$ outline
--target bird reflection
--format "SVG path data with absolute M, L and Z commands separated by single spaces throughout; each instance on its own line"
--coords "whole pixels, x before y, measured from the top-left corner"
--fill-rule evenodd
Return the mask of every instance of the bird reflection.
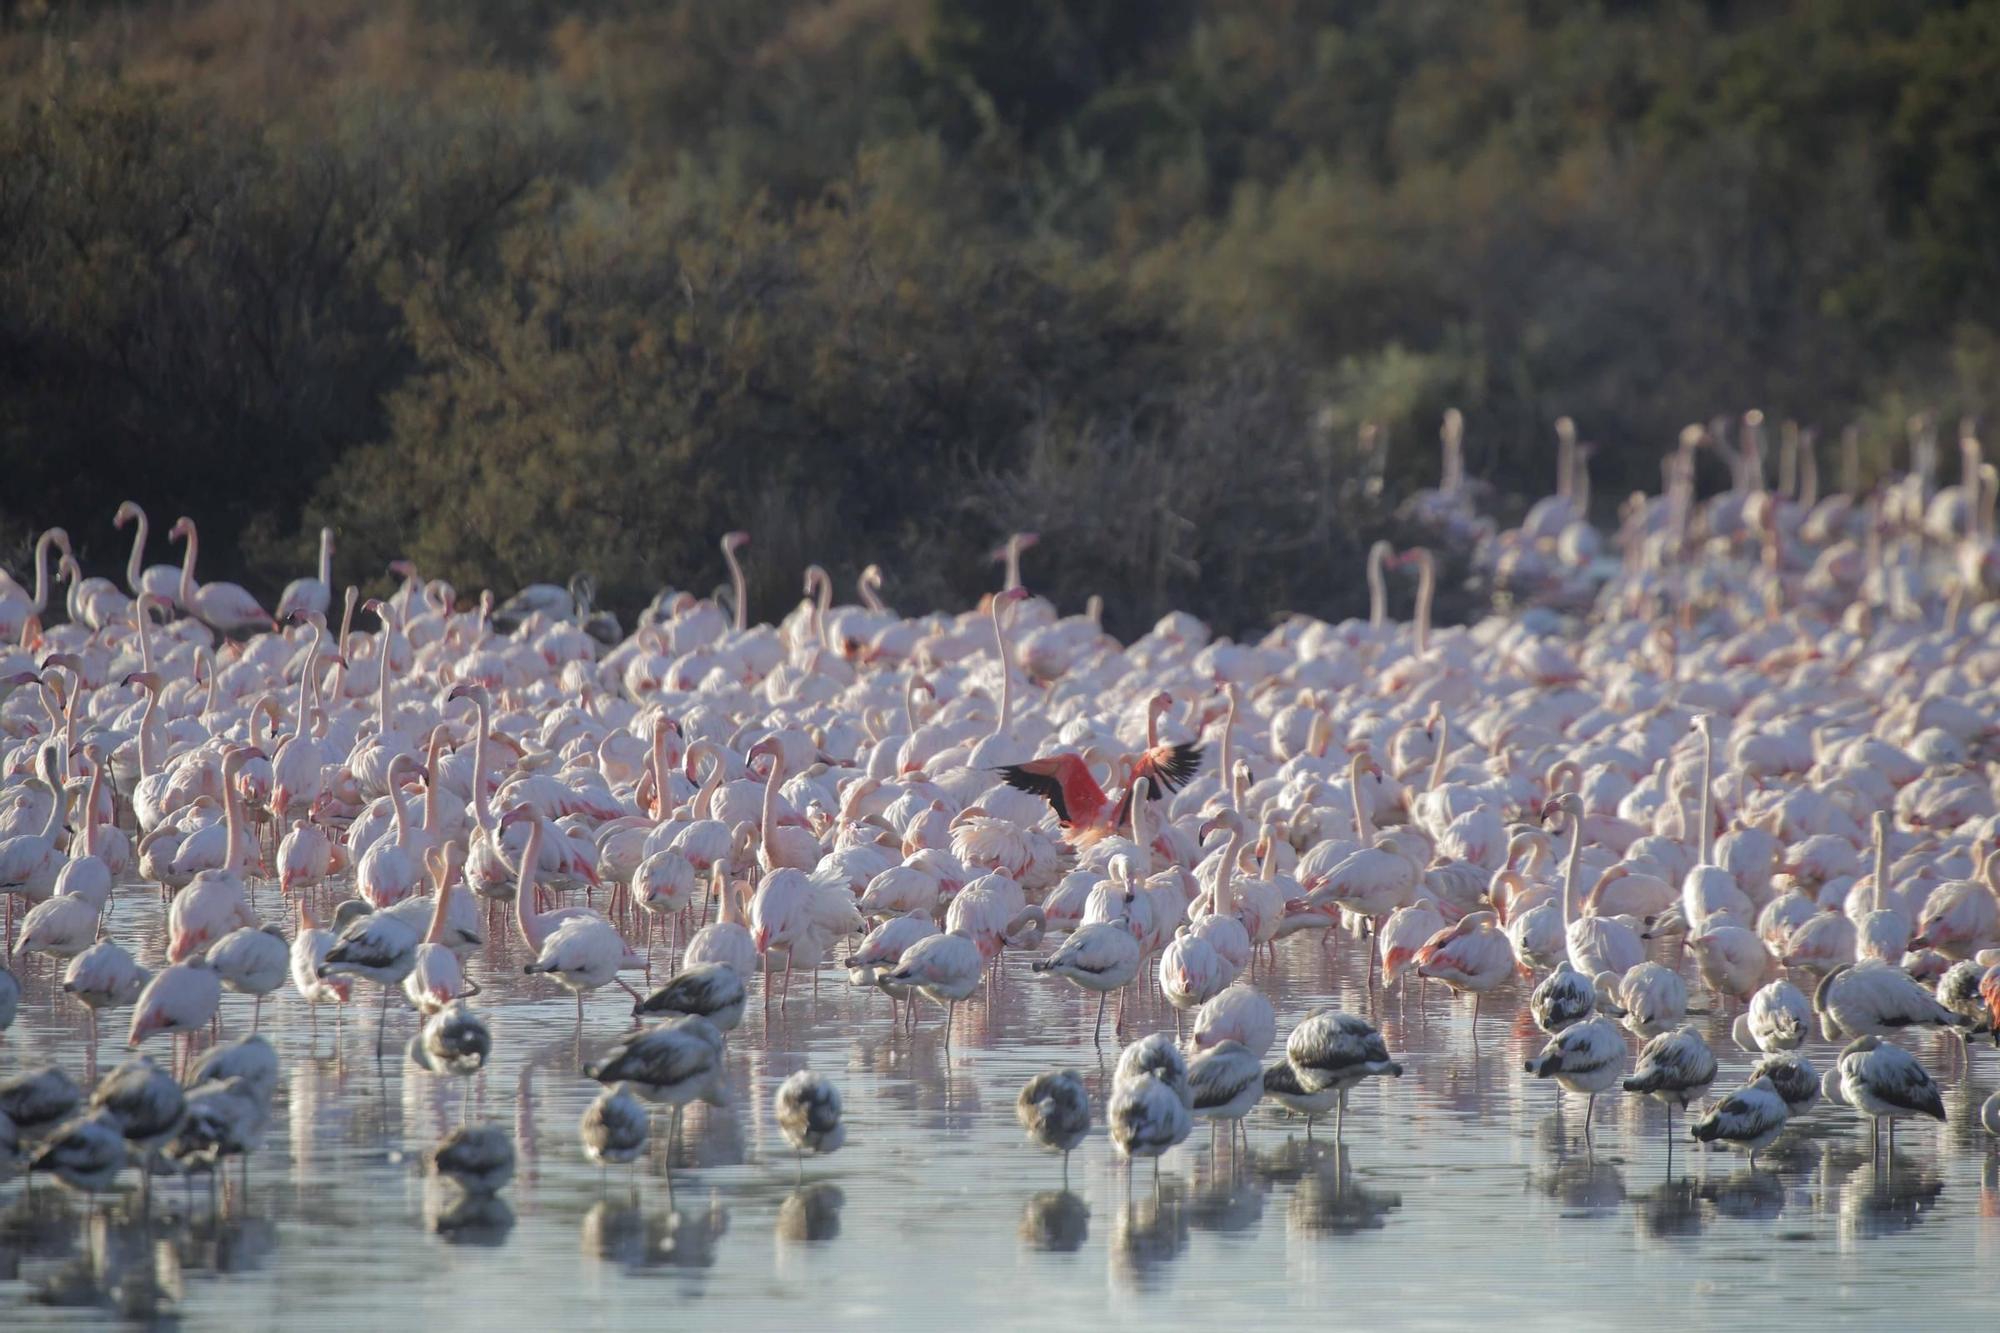
M 1294 1232 L 1303 1235 L 1342 1235 L 1386 1227 L 1387 1215 L 1403 1206 L 1400 1193 L 1367 1189 L 1354 1179 L 1350 1155 L 1345 1148 L 1321 1148 L 1308 1159 L 1308 1169 L 1300 1175 L 1288 1205 L 1288 1223 Z
M 515 1223 L 515 1213 L 503 1196 L 495 1194 L 466 1194 L 458 1190 L 433 1187 L 425 1192 L 425 1222 L 430 1229 L 450 1243 L 484 1246 L 498 1246 L 505 1242 Z
M 1642 1240 L 1665 1241 L 1691 1239 L 1699 1236 L 1704 1226 L 1703 1199 L 1696 1181 L 1683 1177 L 1666 1180 L 1650 1191 L 1634 1196 L 1636 1229 Z
M 830 1182 L 816 1182 L 792 1191 L 781 1204 L 776 1222 L 776 1236 L 782 1242 L 820 1242 L 834 1240 L 840 1232 L 840 1212 L 845 1201 L 843 1192 Z
M 1934 1211 L 1944 1190 L 1944 1181 L 1927 1166 L 1919 1166 L 1903 1157 L 1891 1162 L 1864 1163 L 1847 1181 L 1841 1197 L 1841 1227 L 1843 1234 L 1863 1239 L 1872 1239 L 1908 1231 L 1918 1226 Z
M 1144 1199 L 1123 1203 L 1114 1220 L 1109 1253 L 1113 1279 L 1124 1285 L 1146 1289 L 1160 1274 L 1157 1270 L 1185 1253 L 1189 1236 L 1189 1226 L 1177 1183 L 1170 1180 L 1156 1193 Z
M 1737 1220 L 1768 1221 L 1777 1218 L 1784 1209 L 1785 1189 L 1780 1174 L 1767 1168 L 1751 1169 L 1746 1165 L 1726 1177 L 1703 1179 L 1698 1187 L 1701 1198 L 1712 1205 L 1720 1216 Z
M 1038 1192 L 1027 1201 L 1019 1228 L 1020 1239 L 1028 1249 L 1043 1252 L 1074 1252 L 1082 1246 L 1087 1237 L 1089 1212 L 1087 1206 L 1080 1197 L 1064 1189 Z
M 1194 1229 L 1217 1232 L 1241 1232 L 1253 1230 L 1261 1219 L 1265 1193 L 1247 1173 L 1226 1172 L 1206 1179 L 1197 1178 L 1196 1187 L 1187 1195 L 1186 1210 L 1188 1224 Z
M 729 1215 L 717 1196 L 712 1196 L 706 1207 L 672 1211 L 657 1221 L 657 1232 L 648 1235 L 653 1241 L 652 1252 L 663 1264 L 683 1268 L 710 1268 L 716 1263 L 718 1242 L 728 1229 Z M 836 1199 L 832 1207 L 835 1230 L 838 1222 L 838 1190 L 833 1190 Z
M 583 1216 L 581 1224 L 581 1249 L 586 1256 L 630 1268 L 643 1264 L 646 1254 L 646 1223 L 640 1208 L 634 1203 L 620 1203 L 600 1198 Z
M 1607 1211 L 1622 1203 L 1626 1194 L 1622 1171 L 1608 1160 L 1588 1155 L 1570 1157 L 1549 1171 L 1531 1175 L 1530 1182 L 1532 1187 L 1555 1200 L 1567 1210 L 1588 1213 Z

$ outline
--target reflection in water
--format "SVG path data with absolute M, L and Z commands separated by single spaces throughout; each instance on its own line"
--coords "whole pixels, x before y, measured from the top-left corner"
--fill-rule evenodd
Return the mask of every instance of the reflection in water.
M 1342 1235 L 1386 1227 L 1387 1215 L 1403 1206 L 1400 1193 L 1367 1189 L 1354 1179 L 1349 1155 L 1344 1146 L 1315 1145 L 1315 1151 L 1308 1157 L 1287 1210 L 1288 1224 L 1299 1235 Z
M 1701 1198 L 1712 1205 L 1720 1217 L 1741 1221 L 1768 1222 L 1779 1217 L 1785 1207 L 1785 1189 L 1781 1177 L 1761 1165 L 1754 1170 L 1745 1164 L 1724 1178 L 1704 1178 L 1698 1185 Z
M 1196 1188 L 1187 1195 L 1186 1208 L 1188 1224 L 1196 1230 L 1225 1233 L 1252 1231 L 1263 1216 L 1264 1193 L 1250 1174 L 1225 1172 L 1222 1176 L 1197 1180 Z
M 1847 1179 L 1841 1198 L 1841 1230 L 1844 1238 L 1871 1240 L 1912 1230 L 1931 1216 L 1944 1192 L 1944 1182 L 1927 1166 L 1901 1156 L 1894 1162 L 1865 1163 Z
M 846 1200 L 843 1192 L 831 1182 L 815 1182 L 794 1190 L 782 1202 L 777 1216 L 776 1235 L 783 1242 L 819 1242 L 832 1240 L 840 1234 L 841 1210 Z
M 1624 1201 L 1626 1191 L 1622 1173 L 1619 1168 L 1603 1157 L 1573 1155 L 1550 1170 L 1530 1174 L 1531 1187 L 1554 1199 L 1568 1212 L 1590 1215 L 1613 1210 Z
M 1110 1269 L 1113 1279 L 1121 1285 L 1144 1290 L 1164 1276 L 1162 1269 L 1185 1252 L 1189 1236 L 1189 1226 L 1176 1181 L 1165 1181 L 1159 1191 L 1142 1200 L 1123 1203 L 1115 1217 L 1110 1245 Z
M 1376 1006 L 1406 1077 L 1353 1093 L 1343 1143 L 1261 1107 L 1246 1123 L 1248 1147 L 1215 1161 L 1198 1140 L 1167 1156 L 1157 1197 L 1143 1168 L 1132 1196 L 1100 1123 L 1117 1046 L 1090 1046 L 1091 996 L 1024 983 L 1023 960 L 1008 954 L 998 984 L 966 1005 L 948 1052 L 933 1008 L 913 1038 L 890 1034 L 881 995 L 834 985 L 772 1023 L 785 1049 L 770 1050 L 754 1017 L 729 1038 L 722 1105 L 688 1107 L 667 1178 L 666 1111 L 655 1111 L 651 1153 L 609 1180 L 583 1156 L 576 1126 L 597 1085 L 578 1076 L 573 1001 L 521 978 L 518 939 L 502 928 L 471 966 L 492 998 L 494 1061 L 472 1085 L 475 1122 L 511 1123 L 518 1165 L 505 1202 L 465 1200 L 415 1169 L 424 1148 L 460 1121 L 459 1102 L 397 1060 L 374 1061 L 372 1021 L 322 1024 L 316 1059 L 305 1014 L 274 1001 L 264 1013 L 283 1071 L 269 1132 L 243 1187 L 157 1180 L 150 1220 L 131 1195 L 90 1200 L 0 1177 L 0 1330 L 65 1319 L 215 1322 L 225 1312 L 282 1309 L 302 1280 L 321 1321 L 371 1329 L 401 1318 L 450 1265 L 464 1290 L 502 1302 L 525 1325 L 638 1322 L 663 1279 L 758 1328 L 798 1317 L 881 1327 L 916 1265 L 938 1292 L 934 1318 L 977 1328 L 1017 1321 L 1023 1290 L 1062 1300 L 1080 1323 L 1267 1321 L 1311 1276 L 1356 1254 L 1354 1233 L 1393 1229 L 1394 1244 L 1370 1247 L 1370 1282 L 1342 1286 L 1356 1322 L 1390 1327 L 1420 1282 L 1449 1300 L 1506 1298 L 1513 1323 L 1548 1314 L 1563 1295 L 1541 1280 L 1550 1254 L 1596 1262 L 1617 1289 L 1581 1293 L 1655 1309 L 1699 1286 L 1746 1320 L 1768 1315 L 1770 1292 L 1842 1280 L 1844 1314 L 1880 1326 L 1917 1287 L 1946 1327 L 2000 1294 L 2000 1270 L 1982 1261 L 1999 1237 L 2000 1159 L 1966 1121 L 1905 1140 L 1894 1168 L 1869 1162 L 1865 1123 L 1835 1108 L 1801 1116 L 1749 1174 L 1739 1158 L 1699 1152 L 1681 1134 L 1668 1168 L 1656 1109 L 1600 1097 L 1593 1158 L 1580 1150 L 1582 1104 L 1520 1074 L 1520 1060 L 1545 1040 L 1521 1018 L 1516 986 L 1489 995 L 1477 1049 L 1468 1039 L 1469 1010 L 1440 992 L 1386 995 Z M 847 1193 L 824 1181 L 788 1196 L 793 1169 L 769 1109 L 778 1079 L 800 1067 L 834 1078 L 862 1134 L 841 1158 Z M 1021 1139 L 1011 1105 L 1027 1077 L 1064 1066 L 1081 1070 L 1101 1117 L 1059 1190 L 1060 1165 Z M 1365 1012 L 1362 941 L 1280 944 L 1280 1032 L 1322 998 Z M 48 1028 L 49 980 L 34 974 L 23 1020 L 0 1043 L 0 1075 L 48 1058 L 82 1070 L 82 1030 Z M 630 1025 L 629 1005 L 608 994 L 587 1000 L 585 1055 Z M 1720 1013 L 1699 1018 L 1731 1081 L 1747 1070 Z M 1128 1036 L 1174 1024 L 1156 998 L 1133 996 Z M 1946 1082 L 1954 1114 L 1993 1089 L 1988 1068 L 1971 1090 Z M 370 1282 L 318 1283 L 309 1275 L 360 1267 Z M 497 1254 L 440 1254 L 460 1241 L 499 1246 Z M 411 1016 L 392 1010 L 391 1037 L 408 1037 Z M 1918 1048 L 1932 1069 L 1945 1069 L 1927 1037 Z
M 1065 1190 L 1040 1191 L 1029 1199 L 1020 1222 L 1019 1235 L 1026 1249 L 1043 1252 L 1075 1252 L 1087 1239 L 1089 1210 L 1082 1198 Z
M 1673 1241 L 1694 1239 L 1701 1234 L 1704 1222 L 1703 1197 L 1696 1181 L 1687 1177 L 1678 1177 L 1664 1181 L 1649 1191 L 1634 1196 L 1636 1230 L 1641 1241 Z
M 659 1222 L 653 1252 L 661 1263 L 680 1268 L 703 1269 L 715 1266 L 718 1242 L 728 1229 L 729 1215 L 718 1198 L 712 1197 L 706 1206 L 670 1212 Z M 837 1201 L 833 1206 L 836 1229 L 838 1205 Z
M 516 1221 L 515 1213 L 504 1197 L 494 1194 L 466 1194 L 455 1189 L 432 1187 L 425 1193 L 425 1220 L 430 1229 L 451 1243 L 481 1246 L 498 1246 L 505 1243 Z

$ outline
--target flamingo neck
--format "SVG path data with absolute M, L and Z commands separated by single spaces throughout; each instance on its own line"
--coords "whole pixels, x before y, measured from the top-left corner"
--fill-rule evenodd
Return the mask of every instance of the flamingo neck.
M 534 892 L 542 840 L 542 830 L 539 816 L 530 816 L 529 833 L 523 847 L 516 884 L 515 907 L 517 929 L 523 941 L 529 948 L 539 951 L 545 934 L 541 914 L 529 902 L 529 895 Z
M 484 785 L 488 722 L 488 707 L 483 699 L 475 694 L 476 724 L 473 753 L 473 770 L 471 781 L 475 823 L 478 827 L 491 833 L 496 832 Z
M 1352 809 L 1357 841 L 1364 845 L 1372 844 L 1375 834 L 1375 829 L 1362 799 L 1361 786 L 1365 774 L 1366 756 L 1358 753 L 1350 764 L 1349 774 Z
M 191 607 L 197 587 L 194 576 L 198 547 L 198 532 L 190 520 L 187 524 L 183 563 L 178 590 L 179 597 L 184 608 Z
M 1420 657 L 1426 653 L 1429 639 L 1435 584 L 1435 565 L 1433 560 L 1426 552 L 1420 564 L 1419 584 L 1417 597 L 1415 637 L 1416 654 Z
M 32 605 L 34 612 L 39 615 L 47 604 L 48 552 L 54 541 L 53 530 L 45 530 L 37 540 L 35 548 L 35 581 Z
M 313 628 L 308 655 L 300 676 L 296 707 L 297 721 L 295 734 L 304 734 L 309 713 L 310 695 L 324 641 L 325 631 L 323 623 L 315 622 Z
M 52 843 L 63 824 L 67 813 L 68 794 L 57 765 L 56 748 L 53 744 L 43 748 L 42 754 L 41 773 L 44 781 L 51 789 L 53 798 L 50 810 L 41 833 L 41 839 Z
M 1148 786 L 1143 780 L 1133 786 L 1131 794 L 1131 813 L 1132 835 L 1137 853 L 1136 876 L 1142 881 L 1151 874 L 1152 852 L 1145 822 L 1145 809 L 1149 796 Z
M 320 534 L 318 578 L 322 586 L 330 588 L 333 550 L 333 533 L 331 528 L 322 528 Z
M 1366 577 L 1370 600 L 1369 622 L 1371 630 L 1380 631 L 1386 623 L 1387 613 L 1387 592 L 1383 566 L 1387 550 L 1386 543 L 1377 542 L 1370 548 L 1366 560 Z
M 1228 691 L 1228 705 L 1225 717 L 1225 724 L 1219 747 L 1218 774 L 1221 780 L 1222 795 L 1228 809 L 1239 810 L 1232 779 L 1233 771 L 1233 737 L 1239 706 L 1239 693 L 1233 688 Z
M 1572 814 L 1570 820 L 1570 842 L 1564 875 L 1562 907 L 1566 941 L 1568 929 L 1575 919 L 1574 910 L 1574 896 L 1577 877 L 1580 872 L 1582 844 L 1582 818 L 1580 811 Z
M 747 583 L 733 545 L 724 544 L 723 553 L 730 574 L 734 605 L 734 629 L 736 634 L 741 635 L 747 630 Z
M 728 925 L 742 925 L 726 861 L 718 860 L 713 867 L 713 874 L 720 899 L 719 918 L 722 923 Z
M 127 566 L 127 584 L 136 599 L 143 593 L 142 571 L 144 552 L 149 532 L 149 523 L 144 511 L 135 507 L 136 531 Z
M 1713 815 L 1714 745 L 1711 727 L 1703 727 L 1703 776 L 1700 809 L 1699 850 L 1699 865 L 1713 865 Z
M 450 865 L 447 860 L 442 866 L 437 877 L 438 887 L 430 922 L 424 941 L 430 944 L 443 944 L 448 907 L 455 877 L 450 872 Z
M 1438 728 L 1437 746 L 1432 769 L 1428 782 L 1428 789 L 1435 792 L 1442 784 L 1449 751 L 1449 721 L 1441 716 L 1437 724 Z
M 213 652 L 206 648 L 199 648 L 197 652 L 197 660 L 205 668 L 206 682 L 206 690 L 204 703 L 200 717 L 204 724 L 216 711 L 218 688 L 217 670 Z
M 146 703 L 142 711 L 137 740 L 139 775 L 141 780 L 151 776 L 156 772 L 156 753 L 154 748 L 153 733 L 158 697 L 158 689 L 148 689 Z
M 225 760 L 222 770 L 224 792 L 226 849 L 224 871 L 232 877 L 241 873 L 242 855 L 240 838 L 242 813 L 235 779 L 242 762 Z M 237 759 L 233 753 L 231 760 Z
M 1245 836 L 1245 830 L 1239 821 L 1230 827 L 1229 836 L 1225 843 L 1222 862 L 1217 879 L 1216 894 L 1218 915 L 1233 915 L 1237 908 L 1235 881 L 1241 849 Z
M 775 837 L 776 821 L 776 799 L 784 768 L 781 750 L 774 745 L 769 752 L 771 756 L 771 767 L 767 775 L 761 810 L 760 829 L 761 847 L 767 870 L 778 867 L 778 850 Z
M 136 630 L 139 641 L 142 665 L 144 671 L 151 673 L 155 670 L 154 659 L 150 634 L 150 618 L 145 606 L 145 596 L 143 592 L 135 601 Z
M 1008 643 L 1003 622 L 1001 602 L 997 598 L 991 603 L 990 612 L 995 638 L 997 659 L 1001 675 L 1000 709 L 992 735 L 996 740 L 1005 737 L 1010 731 L 1012 701 L 1012 674 L 1009 663 Z M 1009 588 L 1019 585 L 1010 583 Z

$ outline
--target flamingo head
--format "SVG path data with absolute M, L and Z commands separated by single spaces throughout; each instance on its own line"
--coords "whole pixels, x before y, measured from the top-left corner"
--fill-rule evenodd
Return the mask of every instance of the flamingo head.
M 751 535 L 748 531 L 737 530 L 726 533 L 721 540 L 721 544 L 723 551 L 732 553 L 751 542 Z
M 185 516 L 180 516 L 169 530 L 168 537 L 169 542 L 181 540 L 194 532 L 194 525 L 193 520 Z

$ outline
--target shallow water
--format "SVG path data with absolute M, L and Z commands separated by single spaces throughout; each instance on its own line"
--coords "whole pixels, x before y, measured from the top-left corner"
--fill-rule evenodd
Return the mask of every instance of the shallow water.
M 614 989 L 590 997 L 580 1039 L 569 995 L 521 974 L 518 942 L 498 931 L 475 966 L 496 1054 L 470 1084 L 428 1077 L 400 1055 L 415 1016 L 391 1010 L 389 1056 L 377 1065 L 371 988 L 341 1022 L 313 1027 L 289 988 L 267 1001 L 262 1030 L 277 1044 L 284 1071 L 265 1144 L 223 1193 L 157 1181 L 150 1220 L 131 1194 L 87 1200 L 42 1181 L 0 1183 L 0 1328 L 176 1316 L 192 1325 L 367 1327 L 385 1319 L 601 1328 L 810 1320 L 827 1327 L 1245 1321 L 1296 1308 L 1380 1326 L 1461 1327 L 1470 1316 L 1551 1327 L 1597 1326 L 1652 1310 L 1683 1327 L 1857 1323 L 1989 1321 L 2000 1297 L 2000 1168 L 1973 1110 L 2000 1079 L 2000 1052 L 1974 1050 L 1974 1078 L 1946 1084 L 1950 1125 L 1903 1125 L 1893 1166 L 1870 1164 L 1865 1123 L 1843 1108 L 1816 1107 L 1749 1173 L 1741 1159 L 1676 1142 L 1669 1168 L 1661 1108 L 1613 1093 L 1599 1099 L 1590 1156 L 1581 1142 L 1583 1105 L 1520 1071 L 1539 1043 L 1513 986 L 1488 997 L 1474 1042 L 1469 1007 L 1440 990 L 1379 998 L 1377 1018 L 1407 1074 L 1353 1094 L 1342 1144 L 1265 1104 L 1248 1119 L 1249 1151 L 1212 1153 L 1205 1125 L 1160 1164 L 1127 1171 L 1100 1129 L 1064 1164 L 1023 1140 L 1012 1107 L 1020 1084 L 1045 1067 L 1079 1067 L 1100 1103 L 1117 1049 L 1090 1047 L 1094 1000 L 1008 960 L 988 992 L 961 1006 L 949 1050 L 937 1008 L 923 1010 L 913 1038 L 891 1031 L 886 999 L 824 972 L 817 997 L 803 974 L 766 1032 L 756 999 L 730 1044 L 728 1106 L 690 1108 L 669 1163 L 664 1112 L 638 1169 L 601 1172 L 583 1159 L 575 1126 L 598 1086 L 576 1074 L 580 1060 L 629 1024 L 629 999 Z M 495 1206 L 470 1208 L 423 1176 L 420 1153 L 461 1120 L 469 1114 L 514 1126 L 520 1171 Z M 806 1161 L 803 1187 L 768 1107 L 780 1079 L 808 1064 L 834 1077 L 845 1097 L 850 1139 L 838 1155 Z M 1317 1002 L 1367 1012 L 1359 943 L 1284 942 L 1275 984 L 1281 1035 Z M 84 1018 L 30 962 L 21 1016 L 0 1042 L 0 1075 L 54 1059 L 81 1075 L 87 1060 Z M 113 934 L 157 964 L 161 910 L 150 890 L 131 890 L 114 906 Z M 1706 1019 L 1728 1089 L 1749 1069 L 1718 1015 Z M 1173 1023 L 1156 995 L 1127 1014 L 1127 1037 Z M 1927 1037 L 1916 1047 L 1933 1071 L 1950 1070 L 1955 1042 Z M 122 1058 L 123 1011 L 107 1016 L 103 1068 Z M 251 1000 L 225 996 L 224 1037 L 248 1027 Z

